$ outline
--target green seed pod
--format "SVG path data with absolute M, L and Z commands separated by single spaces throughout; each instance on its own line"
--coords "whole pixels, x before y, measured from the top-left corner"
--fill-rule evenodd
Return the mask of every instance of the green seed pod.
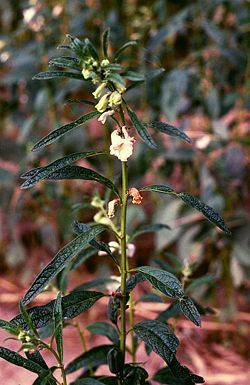
M 113 347 L 108 353 L 107 357 L 107 361 L 109 366 L 110 372 L 116 374 L 121 372 L 123 368 L 123 356 L 121 351 L 116 347 Z

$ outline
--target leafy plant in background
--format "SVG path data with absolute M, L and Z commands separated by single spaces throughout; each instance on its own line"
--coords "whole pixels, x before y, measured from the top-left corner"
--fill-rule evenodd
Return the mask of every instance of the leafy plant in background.
M 134 269 L 129 268 L 129 259 L 133 239 L 140 234 L 162 230 L 169 227 L 160 223 L 142 226 L 131 232 L 127 220 L 127 209 L 130 204 L 141 205 L 144 193 L 149 192 L 171 195 L 202 213 L 207 219 L 226 233 L 230 233 L 221 216 L 210 207 L 188 193 L 175 191 L 172 187 L 165 185 L 129 186 L 128 162 L 133 156 L 135 141 L 140 139 L 153 151 L 157 151 L 157 145 L 151 134 L 151 129 L 180 139 L 190 143 L 189 137 L 181 130 L 167 123 L 159 121 L 143 122 L 127 102 L 126 95 L 128 91 L 161 73 L 162 69 L 157 69 L 147 74 L 143 74 L 124 67 L 118 62 L 124 50 L 133 48 L 137 43 L 133 40 L 126 43 L 112 55 L 109 43 L 109 29 L 103 33 L 102 53 L 99 53 L 88 39 L 82 41 L 72 36 L 68 36 L 69 43 L 59 47 L 70 52 L 74 56 L 63 56 L 50 60 L 51 70 L 40 73 L 33 78 L 41 80 L 65 77 L 91 82 L 94 88 L 93 95 L 95 101 L 82 99 L 75 101 L 90 105 L 90 111 L 74 121 L 56 129 L 36 143 L 33 150 L 38 150 L 52 143 L 79 126 L 93 119 L 97 119 L 105 126 L 107 118 L 114 122 L 109 149 L 87 151 L 74 153 L 63 157 L 43 167 L 34 168 L 21 176 L 25 179 L 22 188 L 29 188 L 43 180 L 62 180 L 75 179 L 95 181 L 104 186 L 105 191 L 104 198 L 94 194 L 91 204 L 97 211 L 92 223 L 74 222 L 73 228 L 77 236 L 59 251 L 51 261 L 38 275 L 20 302 L 20 314 L 10 321 L 0 320 L 0 326 L 21 342 L 20 350 L 25 352 L 27 358 L 4 347 L 0 347 L 0 355 L 3 359 L 38 374 L 34 384 L 67 384 L 67 375 L 82 369 L 80 376 L 71 385 L 86 385 L 117 384 L 121 385 L 150 384 L 147 371 L 137 358 L 137 349 L 140 340 L 144 342 L 148 355 L 153 350 L 167 363 L 167 367 L 154 374 L 152 380 L 167 384 L 188 384 L 203 383 L 204 379 L 198 375 L 194 374 L 177 360 L 176 355 L 179 342 L 172 327 L 165 321 L 181 313 L 197 326 L 201 326 L 200 314 L 204 314 L 206 310 L 188 295 L 192 289 L 191 285 L 185 289 L 185 278 L 189 274 L 183 266 L 177 264 L 175 271 L 182 274 L 181 281 L 168 270 L 168 266 L 161 261 L 161 267 L 141 266 Z M 63 328 L 72 322 L 75 317 L 91 308 L 96 302 L 104 297 L 108 298 L 107 314 L 109 322 L 97 322 L 87 327 L 91 333 L 108 337 L 112 344 L 96 346 L 84 352 L 65 366 L 64 361 Z M 97 252 L 108 254 L 120 276 L 120 286 L 110 294 L 106 292 L 85 290 L 99 285 L 97 280 L 87 285 L 86 281 L 69 292 L 67 288 L 67 278 L 73 270 Z M 157 292 L 147 295 L 151 300 L 160 301 L 166 296 L 173 301 L 166 311 L 161 314 L 154 320 L 135 321 L 133 291 L 138 284 L 147 280 Z M 72 165 L 76 161 L 97 156 L 107 157 L 114 156 L 119 160 L 121 168 L 121 181 L 117 178 L 112 180 L 89 168 Z M 56 278 L 55 286 L 58 290 L 57 298 L 46 305 L 26 308 L 29 303 L 52 284 Z M 42 355 L 44 350 L 49 350 L 54 356 L 58 365 L 48 367 Z M 97 368 L 104 364 L 108 364 L 111 375 L 95 375 Z M 97 237 L 104 232 L 112 233 L 113 241 L 107 245 Z M 136 138 L 130 135 L 129 120 L 137 135 Z M 74 323 L 79 333 L 79 338 L 83 338 L 79 325 Z M 58 380 L 55 373 L 61 371 L 62 380 Z

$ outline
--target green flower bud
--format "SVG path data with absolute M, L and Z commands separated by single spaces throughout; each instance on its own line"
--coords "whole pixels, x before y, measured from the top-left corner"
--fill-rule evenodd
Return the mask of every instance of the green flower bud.
M 121 104 L 122 100 L 121 94 L 117 91 L 113 91 L 115 92 L 112 92 L 110 96 L 108 105 L 111 107 L 114 107 Z

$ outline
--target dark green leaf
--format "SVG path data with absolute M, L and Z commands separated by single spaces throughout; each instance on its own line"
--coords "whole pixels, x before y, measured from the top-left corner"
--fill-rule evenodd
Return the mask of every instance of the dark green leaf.
M 119 345 L 119 335 L 116 328 L 106 322 L 95 322 L 87 327 L 88 330 L 93 334 L 97 335 L 101 335 L 105 336 L 112 342 L 116 345 Z
M 54 323 L 55 337 L 58 355 L 60 359 L 60 362 L 63 362 L 63 319 L 62 304 L 62 300 L 61 293 L 59 292 L 54 304 L 53 313 Z
M 169 326 L 158 321 L 146 320 L 148 321 L 143 321 L 139 323 L 134 326 L 134 331 L 138 337 L 144 341 L 153 351 L 162 357 L 165 361 L 169 363 L 172 359 L 175 353 L 179 343 L 177 338 Z
M 103 35 L 102 44 L 103 54 L 104 58 L 108 58 L 108 50 L 110 35 L 110 28 L 108 28 L 108 29 L 104 31 Z
M 162 74 L 164 71 L 165 73 L 165 69 L 163 68 L 159 68 L 155 69 L 149 72 L 145 75 L 146 77 L 146 79 L 147 81 L 153 79 L 158 76 Z
M 55 378 L 54 380 L 51 373 L 51 370 L 46 370 L 38 376 L 38 378 L 34 381 L 32 385 L 43 385 L 56 384 Z
M 106 152 L 104 151 L 89 151 L 87 152 L 80 152 L 71 154 L 57 160 L 44 167 L 40 167 L 37 169 L 33 169 L 25 173 L 22 177 L 28 178 L 30 178 L 25 181 L 21 187 L 23 189 L 32 187 L 34 185 L 41 180 L 44 179 L 53 172 L 57 171 L 66 166 L 69 165 L 78 160 L 83 159 L 94 156 L 106 154 Z M 31 172 L 31 177 L 30 175 Z
M 89 377 L 90 378 L 86 378 L 80 379 L 78 380 L 73 382 L 71 385 L 104 385 L 104 383 L 99 381 L 99 380 L 94 379 Z
M 51 59 L 50 59 L 48 64 L 50 65 L 48 66 L 55 66 L 65 68 L 69 68 L 73 69 L 78 70 L 78 71 L 82 69 L 81 67 L 81 63 L 79 59 L 72 57 L 59 57 Z
M 84 43 L 79 39 L 69 34 L 65 35 L 70 39 L 70 49 L 74 51 L 81 59 L 85 60 L 89 57 L 89 53 L 85 43 Z
M 46 72 L 41 72 L 35 75 L 32 79 L 35 80 L 44 80 L 58 78 L 62 77 L 65 78 L 71 78 L 79 80 L 85 81 L 85 80 L 82 74 L 75 73 L 71 72 L 59 71 L 44 71 Z
M 69 320 L 74 318 L 83 312 L 87 311 L 91 307 L 95 304 L 95 302 L 104 296 L 104 294 L 99 292 L 91 291 L 76 291 L 78 292 L 73 292 L 67 295 L 62 298 L 62 306 L 63 320 Z M 53 320 L 53 313 L 54 305 L 55 301 L 54 300 L 45 305 L 33 307 L 28 310 L 28 312 L 32 320 L 35 327 L 40 328 L 44 327 L 50 324 Z M 27 329 L 27 325 L 21 315 L 19 315 L 10 321 L 15 325 L 20 325 L 22 328 Z
M 148 133 L 147 129 L 142 121 L 140 121 L 135 112 L 126 104 L 126 106 L 127 112 L 132 123 L 136 130 L 139 135 L 148 146 L 153 149 L 157 147 L 153 139 L 149 133 Z
M 27 310 L 26 310 L 24 305 L 22 301 L 20 301 L 19 304 L 19 309 L 22 317 L 25 321 L 30 331 L 31 330 L 34 334 L 35 336 L 39 338 L 38 332 L 37 331 L 29 314 Z
M 125 365 L 124 374 L 124 385 L 146 385 L 146 382 L 145 382 L 148 377 L 148 373 L 147 372 L 143 367 L 128 365 L 129 364 Z
M 72 122 L 56 129 L 36 143 L 33 148 L 32 151 L 36 151 L 40 149 L 49 144 L 50 144 L 64 135 L 69 131 L 90 120 L 99 116 L 101 114 L 97 111 L 93 111 L 84 115 Z
M 38 351 L 36 351 L 31 353 L 29 352 L 25 352 L 26 355 L 28 359 L 38 364 L 45 369 L 48 369 L 48 367 L 40 352 Z
M 164 323 L 167 321 L 171 318 L 176 316 L 180 314 L 180 306 L 179 301 L 174 301 L 176 302 L 171 303 L 171 305 L 164 311 L 159 314 L 156 319 L 157 320 Z
M 76 358 L 67 365 L 66 370 L 66 374 L 69 374 L 81 369 L 89 367 L 97 367 L 104 364 L 107 364 L 107 357 L 108 351 L 114 346 L 112 345 L 101 345 L 96 347 L 95 347 L 84 353 Z
M 88 180 L 93 180 L 97 182 L 102 184 L 108 188 L 118 197 L 119 197 L 119 193 L 116 187 L 110 180 L 94 171 L 93 170 L 78 166 L 67 166 L 65 167 L 64 167 L 59 170 L 52 173 L 46 178 L 44 179 L 53 180 L 75 179 Z
M 115 71 L 120 71 L 122 70 L 122 66 L 120 64 L 116 63 L 112 63 L 104 65 L 103 64 L 103 68 L 106 70 Z
M 123 73 L 122 74 L 123 77 L 131 81 L 136 82 L 140 82 L 145 81 L 146 78 L 145 75 L 134 71 L 129 70 Z
M 170 136 L 172 136 L 180 138 L 189 143 L 191 143 L 191 139 L 181 130 L 180 129 L 166 123 L 157 121 L 155 121 L 147 125 L 157 130 Z
M 5 330 L 11 334 L 16 335 L 14 336 L 18 336 L 20 332 L 22 329 L 18 326 L 14 325 L 10 322 L 0 319 L 0 328 L 1 328 Z
M 211 285 L 214 284 L 215 280 L 215 277 L 207 275 L 199 278 L 193 279 L 191 283 L 185 287 L 185 292 L 189 292 L 196 288 L 201 286 L 205 284 Z
M 138 271 L 150 282 L 153 286 L 164 294 L 172 298 L 177 298 L 181 297 L 185 294 L 184 293 L 182 289 L 182 285 L 180 281 L 172 274 L 163 270 L 156 268 L 148 266 L 142 266 L 135 269 Z
M 91 228 L 81 235 L 77 237 L 69 243 L 62 249 L 58 252 L 51 262 L 41 271 L 25 295 L 23 299 L 23 304 L 27 304 L 42 291 L 61 270 L 84 248 L 86 244 L 90 242 L 93 239 L 105 229 L 105 227 L 101 225 L 96 225 Z
M 120 87 L 125 88 L 125 80 L 121 77 L 122 76 L 116 73 L 111 73 L 107 76 L 107 80 L 114 84 L 116 86 Z
M 229 235 L 231 234 L 231 233 L 225 224 L 225 223 L 222 217 L 211 207 L 205 204 L 195 197 L 187 193 L 183 192 L 178 194 L 179 197 L 187 204 L 194 208 L 203 213 L 204 216 L 210 221 L 217 226 L 222 230 Z
M 202 377 L 192 373 L 187 367 L 181 365 L 178 361 L 175 356 L 174 356 L 171 362 L 168 363 L 168 365 L 170 369 L 174 376 L 182 380 L 184 380 L 184 384 L 187 385 L 192 385 L 195 383 L 203 383 L 205 382 L 203 378 Z
M 123 51 L 129 47 L 133 46 L 137 46 L 138 44 L 138 42 L 134 40 L 130 40 L 132 41 L 129 41 L 120 47 L 116 53 L 114 54 L 113 59 L 113 60 L 117 61 Z
M 146 294 L 140 297 L 137 301 L 138 302 L 149 302 L 162 303 L 164 302 L 160 296 L 154 293 L 150 293 Z
M 9 362 L 13 364 L 24 368 L 30 371 L 38 374 L 43 373 L 45 369 L 38 364 L 23 357 L 19 354 L 9 349 L 2 347 L 0 347 L 0 357 Z
M 185 296 L 181 298 L 180 299 L 180 309 L 183 314 L 197 326 L 201 326 L 200 314 L 199 313 L 195 305 L 190 297 Z
M 99 61 L 99 57 L 97 52 L 94 46 L 91 41 L 90 41 L 87 37 L 84 41 L 85 46 L 87 51 L 88 51 L 89 55 L 98 62 Z
M 173 375 L 169 367 L 165 367 L 156 372 L 153 377 L 153 380 L 160 383 L 160 384 L 175 385 L 185 385 L 185 381 L 178 378 L 177 378 Z
M 177 194 L 170 186 L 164 185 L 148 185 L 150 186 L 145 186 L 139 189 L 141 191 L 150 191 L 162 193 L 172 195 L 177 195 Z
M 144 225 L 140 226 L 134 230 L 134 232 L 130 238 L 132 240 L 138 236 L 142 234 L 147 233 L 155 232 L 159 231 L 163 229 L 167 229 L 170 230 L 170 228 L 168 225 L 157 223 L 158 224 L 154 224 Z

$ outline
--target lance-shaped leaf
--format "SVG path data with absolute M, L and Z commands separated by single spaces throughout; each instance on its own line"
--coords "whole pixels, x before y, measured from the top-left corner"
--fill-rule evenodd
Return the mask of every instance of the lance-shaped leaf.
M 110 35 L 110 28 L 106 29 L 108 30 L 105 30 L 103 34 L 102 45 L 103 54 L 104 58 L 108 58 L 108 50 Z
M 62 364 L 63 360 L 63 320 L 62 301 L 62 297 L 60 291 L 54 303 L 53 312 L 54 323 L 55 337 L 58 355 Z
M 94 156 L 106 154 L 106 152 L 104 151 L 89 151 L 87 152 L 80 152 L 71 154 L 57 160 L 44 167 L 40 167 L 37 169 L 33 169 L 25 173 L 22 177 L 28 178 L 23 184 L 21 187 L 23 189 L 29 188 L 31 187 L 41 180 L 44 179 L 53 172 L 58 170 L 79 160 Z
M 174 376 L 169 367 L 165 367 L 156 372 L 153 377 L 153 380 L 161 384 L 176 385 L 187 385 L 185 381 L 186 380 L 183 380 Z
M 134 82 L 140 82 L 145 81 L 146 78 L 145 75 L 134 71 L 128 70 L 126 72 L 122 73 L 122 76 L 127 79 Z
M 185 295 L 183 291 L 181 282 L 172 274 L 166 271 L 156 268 L 148 266 L 142 266 L 135 269 L 138 271 L 157 289 L 166 295 L 172 298 L 179 298 Z
M 135 366 L 127 364 L 126 364 L 124 368 L 124 385 L 144 385 L 149 384 L 145 382 L 148 377 L 148 375 L 147 371 L 143 368 L 139 366 Z
M 23 299 L 23 304 L 27 304 L 42 291 L 61 270 L 81 251 L 85 246 L 88 243 L 93 239 L 105 229 L 105 227 L 101 225 L 96 225 L 77 237 L 69 243 L 62 249 L 58 252 L 51 262 L 43 269 L 32 284 L 30 288 L 25 295 Z
M 111 73 L 107 76 L 107 80 L 114 84 L 116 86 L 123 88 L 125 88 L 125 80 L 117 73 Z
M 211 222 L 221 229 L 222 230 L 229 235 L 231 234 L 230 230 L 227 227 L 222 217 L 211 207 L 205 204 L 195 197 L 187 193 L 183 192 L 178 194 L 178 195 L 185 203 L 199 211 Z
M 44 71 L 46 72 L 41 72 L 35 75 L 32 79 L 35 80 L 45 80 L 57 78 L 70 78 L 85 81 L 84 77 L 80 74 L 72 72 L 58 71 Z
M 84 115 L 72 122 L 62 126 L 56 129 L 36 143 L 33 148 L 32 151 L 36 151 L 55 141 L 64 135 L 71 130 L 90 120 L 99 116 L 101 114 L 97 111 L 93 111 Z
M 82 313 L 86 311 L 94 305 L 96 301 L 105 296 L 106 295 L 100 292 L 90 291 L 80 291 L 74 292 L 67 295 L 62 298 L 62 308 L 63 320 L 67 320 L 72 319 Z M 44 327 L 53 322 L 53 312 L 55 301 L 54 300 L 45 305 L 33 307 L 28 310 L 29 315 L 31 318 L 33 323 L 36 328 L 40 328 Z M 25 321 L 20 314 L 11 320 L 11 324 L 19 326 L 26 330 L 28 329 L 27 325 Z
M 169 326 L 158 321 L 146 320 L 148 321 L 143 321 L 139 323 L 134 326 L 134 331 L 138 337 L 144 341 L 146 345 L 150 347 L 153 351 L 159 355 L 167 362 L 171 362 L 172 359 L 176 352 L 179 342 L 177 338 Z
M 18 336 L 22 329 L 20 326 L 14 325 L 10 322 L 0 319 L 0 328 L 8 332 L 13 335 Z
M 138 117 L 134 111 L 126 104 L 126 106 L 127 112 L 131 121 L 137 132 L 142 139 L 149 147 L 154 149 L 155 148 L 157 147 L 153 139 L 149 133 L 148 133 L 147 129 L 144 124 Z
M 200 314 L 199 313 L 194 303 L 190 297 L 185 296 L 179 299 L 180 305 L 180 309 L 183 314 L 197 326 L 201 326 Z
M 46 370 L 38 376 L 38 378 L 34 381 L 32 385 L 56 385 L 57 383 L 55 379 L 53 377 L 50 369 L 49 369 L 47 370 Z
M 169 361 L 168 364 L 168 365 L 170 369 L 174 376 L 181 380 L 184 380 L 184 384 L 191 385 L 195 384 L 196 383 L 203 383 L 205 382 L 203 378 L 202 377 L 192 373 L 186 366 L 182 366 L 178 361 L 175 356 L 174 356 L 170 363 Z
M 138 44 L 138 42 L 134 40 L 130 40 L 132 41 L 129 41 L 120 47 L 114 55 L 113 58 L 114 61 L 117 61 L 123 51 L 132 46 L 137 46 Z
M 70 39 L 70 45 L 65 47 L 69 48 L 68 47 L 72 50 L 82 59 L 86 59 L 86 58 L 88 55 L 88 53 L 86 49 L 86 44 L 76 37 L 73 36 L 69 34 L 65 35 Z
M 85 38 L 84 41 L 85 46 L 87 51 L 88 51 L 89 55 L 98 62 L 99 61 L 99 57 L 97 52 L 94 46 L 91 41 L 87 38 Z
M 165 69 L 163 68 L 159 68 L 155 69 L 149 72 L 144 76 L 146 76 L 146 80 L 148 81 L 155 78 L 156 77 L 160 75 L 164 72 L 165 72 Z
M 76 179 L 85 180 L 92 180 L 102 184 L 111 190 L 116 196 L 120 198 L 118 190 L 116 187 L 110 180 L 96 172 L 90 169 L 84 167 L 76 166 L 66 166 L 57 171 L 54 172 L 48 175 L 45 179 L 52 180 Z
M 139 189 L 139 191 L 149 191 L 162 193 L 171 195 L 175 195 L 176 197 L 177 193 L 169 186 L 165 185 L 147 185 L 149 186 L 145 186 Z
M 81 63 L 79 59 L 74 57 L 65 57 L 64 56 L 55 58 L 49 60 L 49 66 L 55 66 L 63 68 L 67 68 L 74 69 L 80 71 L 81 71 L 82 67 L 81 68 Z
M 43 373 L 45 369 L 38 364 L 25 358 L 19 354 L 9 349 L 2 347 L 0 347 L 0 358 L 2 358 L 7 361 L 13 364 L 24 368 L 30 371 L 38 374 Z
M 39 351 L 35 351 L 31 353 L 32 352 L 26 351 L 28 352 L 25 352 L 27 358 L 32 361 L 38 364 L 45 369 L 48 369 L 48 366 L 42 356 L 40 352 Z
M 148 124 L 148 127 L 151 127 L 161 132 L 170 136 L 177 137 L 189 143 L 191 143 L 191 139 L 181 130 L 178 128 L 166 123 L 157 121 L 153 121 L 152 123 Z
M 102 345 L 95 347 L 84 353 L 79 356 L 72 361 L 68 364 L 65 370 L 67 375 L 74 372 L 81 368 L 87 368 L 89 367 L 96 368 L 101 365 L 106 364 L 107 364 L 107 355 L 109 351 L 113 346 L 113 345 L 108 344 L 110 345 Z
M 159 223 L 155 223 L 157 224 L 152 224 L 139 226 L 139 227 L 134 230 L 134 232 L 130 238 L 130 240 L 132 240 L 138 236 L 142 234 L 147 233 L 155 232 L 159 231 L 163 229 L 167 229 L 170 230 L 170 227 L 167 225 Z
M 19 307 L 22 318 L 23 318 L 27 325 L 29 330 L 33 332 L 36 337 L 39 338 L 39 335 L 33 322 L 27 310 L 26 310 L 24 305 L 22 301 L 19 302 Z
M 112 342 L 116 345 L 119 345 L 119 335 L 117 329 L 113 326 L 106 322 L 95 322 L 87 327 L 87 328 L 92 334 L 105 336 Z

